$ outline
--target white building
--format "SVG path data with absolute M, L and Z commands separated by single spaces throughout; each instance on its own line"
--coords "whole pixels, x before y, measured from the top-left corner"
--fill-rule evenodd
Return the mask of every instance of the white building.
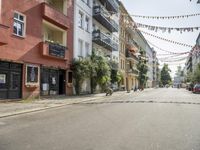
M 73 0 L 75 1 L 74 6 L 74 58 L 85 57 L 86 57 L 91 54 L 92 48 L 92 4 L 93 6 L 92 0 Z
M 74 58 L 79 59 L 77 58 L 83 57 L 83 58 L 88 56 L 91 55 L 92 49 L 92 12 L 93 4 L 92 0 L 74 0 L 74 50 L 73 54 Z M 82 91 L 83 93 L 88 92 L 86 93 L 90 92 L 90 82 L 88 78 L 87 80 L 85 80 L 83 84 Z

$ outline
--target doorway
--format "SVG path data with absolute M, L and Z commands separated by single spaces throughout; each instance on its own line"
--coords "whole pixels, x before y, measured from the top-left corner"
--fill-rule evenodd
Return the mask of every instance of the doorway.
M 22 94 L 22 64 L 13 63 L 0 61 L 0 99 L 20 99 Z

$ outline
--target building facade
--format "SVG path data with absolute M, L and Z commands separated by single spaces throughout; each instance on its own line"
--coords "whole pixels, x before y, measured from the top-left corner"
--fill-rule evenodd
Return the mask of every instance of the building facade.
M 116 32 L 118 32 L 119 28 L 119 24 L 118 23 L 114 18 L 116 18 L 119 8 L 118 1 L 116 0 L 93 0 L 93 31 L 92 36 L 93 46 L 93 50 L 98 54 L 96 55 L 101 55 L 110 59 L 112 58 L 112 52 L 114 51 L 118 51 L 118 47 L 119 47 L 118 43 L 115 41 L 119 40 L 115 36 L 117 35 L 113 33 Z M 115 39 L 116 39 L 118 40 L 114 40 Z
M 153 76 L 152 87 L 157 87 L 159 84 L 159 63 L 156 55 L 156 51 L 153 50 Z
M 0 18 L 0 35 L 1 33 L 0 43 L 0 99 L 15 99 L 35 97 L 42 95 L 61 95 L 65 94 L 70 95 L 72 94 L 72 73 L 70 70 L 70 66 L 73 54 L 73 20 L 73 1 L 63 0 L 58 1 L 56 0 L 48 0 L 42 1 L 34 0 L 30 1 L 22 0 L 16 1 L 1 1 Z
M 136 32 L 133 28 L 134 22 L 121 2 L 120 3 L 120 67 L 121 71 L 123 74 L 124 79 L 121 84 L 122 84 L 127 91 L 138 89 L 138 85 L 139 85 L 137 77 L 138 77 L 139 72 L 137 69 L 137 65 L 139 60 L 138 57 L 137 53 L 139 52 L 139 46 L 135 40 L 136 35 L 135 37 Z
M 77 59 L 85 58 L 91 55 L 92 49 L 92 23 L 93 15 L 92 17 L 93 7 L 93 1 L 91 0 L 74 0 L 74 41 L 74 58 Z M 89 79 L 85 79 L 82 85 L 81 92 L 82 93 L 88 93 L 91 91 L 90 86 L 90 81 Z M 74 92 L 75 94 L 75 91 Z
M 194 49 L 192 55 L 192 62 L 193 70 L 194 72 L 197 66 L 200 62 L 200 32 L 198 38 L 197 36 L 196 45 L 195 44 Z

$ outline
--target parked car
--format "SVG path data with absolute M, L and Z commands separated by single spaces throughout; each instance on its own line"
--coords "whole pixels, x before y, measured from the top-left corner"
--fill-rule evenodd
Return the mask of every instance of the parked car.
M 195 84 L 194 88 L 193 89 L 193 93 L 200 93 L 200 84 Z
M 194 86 L 191 82 L 188 86 L 188 90 L 191 91 L 193 91 L 193 88 Z

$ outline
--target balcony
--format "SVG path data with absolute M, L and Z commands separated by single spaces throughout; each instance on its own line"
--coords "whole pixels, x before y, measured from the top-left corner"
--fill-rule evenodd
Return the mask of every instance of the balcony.
M 99 45 L 106 48 L 107 49 L 112 51 L 113 47 L 111 38 L 105 34 L 100 31 L 101 30 L 96 30 L 95 32 L 94 30 L 92 34 L 93 38 L 93 42 L 94 42 Z
M 130 50 L 126 50 L 126 58 L 129 60 L 138 62 L 139 60 L 139 59 L 134 53 L 129 51 Z
M 115 21 L 110 18 L 110 14 L 104 10 L 101 6 L 94 6 L 93 9 L 93 17 L 107 29 L 111 32 L 118 32 L 119 25 L 118 27 L 118 25 Z
M 127 43 L 127 47 L 130 51 L 137 52 L 139 48 L 138 44 L 133 40 L 129 40 Z
M 129 69 L 128 69 L 127 73 L 132 75 L 137 76 L 139 75 L 139 70 L 138 72 L 137 68 L 133 67 Z
M 112 42 L 112 50 L 114 51 L 118 51 L 119 49 L 119 44 L 113 41 Z
M 106 9 L 113 12 L 117 13 L 119 10 L 119 5 L 116 0 L 100 0 L 101 3 L 105 6 L 106 6 Z
M 1 35 L 0 42 L 0 46 L 5 45 L 8 43 L 8 33 L 9 35 L 8 30 L 9 32 L 8 28 L 10 28 L 4 25 L 0 24 L 0 37 Z
M 42 55 L 44 56 L 60 59 L 67 60 L 67 52 L 66 54 L 67 47 L 63 46 L 59 44 L 49 42 L 45 41 L 46 42 L 41 42 Z
M 65 12 L 62 12 L 50 5 L 44 2 L 43 4 L 42 2 L 42 14 L 43 18 L 49 22 L 51 22 L 51 23 L 64 29 L 70 28 L 69 27 L 69 22 L 70 22 L 68 18 L 64 13 Z

